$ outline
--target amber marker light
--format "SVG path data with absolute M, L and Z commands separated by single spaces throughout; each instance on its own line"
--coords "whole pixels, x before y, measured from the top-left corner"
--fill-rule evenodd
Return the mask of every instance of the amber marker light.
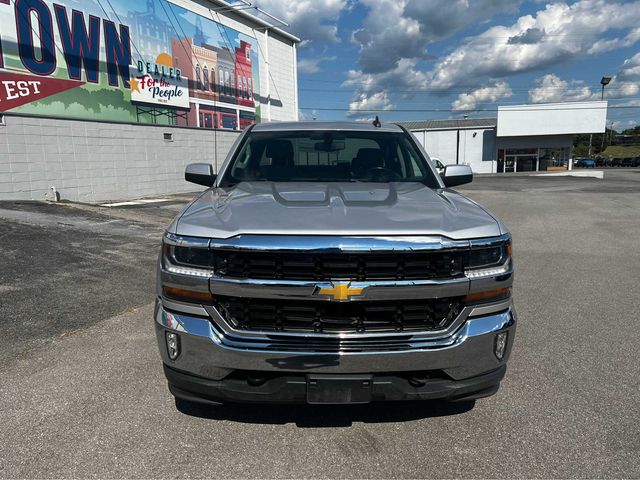
M 505 287 L 486 291 L 478 292 L 466 295 L 463 299 L 465 303 L 482 302 L 480 301 L 498 300 L 510 297 L 511 287 Z
M 213 295 L 209 292 L 189 290 L 184 289 L 175 287 L 163 286 L 163 295 L 166 297 L 177 300 L 189 302 L 212 303 L 213 299 Z

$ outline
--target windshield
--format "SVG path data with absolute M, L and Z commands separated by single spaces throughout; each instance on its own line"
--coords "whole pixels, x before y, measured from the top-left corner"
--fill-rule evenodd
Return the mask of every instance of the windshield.
M 437 180 L 421 154 L 406 134 L 389 132 L 330 131 L 249 132 L 225 172 L 221 186 L 229 186 L 245 181 L 304 182 L 421 182 L 432 188 L 440 188 Z

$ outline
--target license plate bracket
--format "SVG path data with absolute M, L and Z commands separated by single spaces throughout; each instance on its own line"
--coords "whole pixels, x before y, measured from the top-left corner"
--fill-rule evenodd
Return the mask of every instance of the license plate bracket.
M 371 402 L 372 375 L 317 375 L 311 374 L 307 376 L 307 402 L 310 404 L 343 404 L 366 403 Z

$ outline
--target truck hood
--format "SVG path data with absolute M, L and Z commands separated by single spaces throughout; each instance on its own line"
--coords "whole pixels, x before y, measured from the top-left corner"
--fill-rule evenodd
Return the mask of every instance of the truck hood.
M 242 182 L 232 188 L 214 188 L 205 192 L 190 204 L 169 228 L 170 232 L 188 236 L 216 238 L 229 238 L 239 234 L 334 235 L 374 236 L 405 235 L 440 235 L 456 240 L 496 236 L 504 233 L 502 226 L 492 215 L 472 201 L 452 190 L 434 190 L 420 183 L 358 183 L 264 182 Z

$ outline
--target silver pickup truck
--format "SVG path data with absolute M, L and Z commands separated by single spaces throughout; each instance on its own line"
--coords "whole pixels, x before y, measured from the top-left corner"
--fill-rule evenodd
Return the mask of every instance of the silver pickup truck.
M 155 326 L 160 351 L 170 391 L 177 399 L 202 403 L 240 402 L 293 403 L 364 403 L 373 401 L 445 399 L 452 401 L 471 401 L 494 394 L 499 388 L 514 339 L 516 318 L 511 296 L 513 273 L 511 235 L 495 216 L 471 200 L 448 188 L 473 180 L 469 166 L 451 165 L 439 176 L 419 143 L 402 126 L 339 122 L 264 123 L 249 128 L 238 137 L 217 176 L 209 164 L 191 164 L 186 169 L 185 180 L 209 187 L 178 215 L 165 232 L 159 264 Z

